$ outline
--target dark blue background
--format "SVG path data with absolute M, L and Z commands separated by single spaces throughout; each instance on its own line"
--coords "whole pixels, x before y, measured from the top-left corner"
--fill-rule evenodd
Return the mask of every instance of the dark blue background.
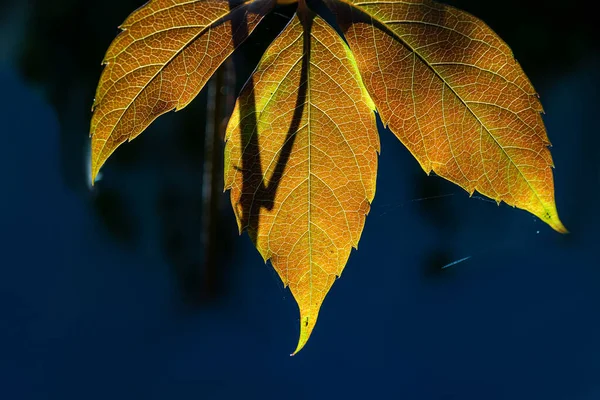
M 296 303 L 270 266 L 265 266 L 246 234 L 238 238 L 227 195 L 223 193 L 219 235 L 220 279 L 212 296 L 202 296 L 203 273 L 189 274 L 190 267 L 202 270 L 202 249 L 199 245 L 202 162 L 202 141 L 193 127 L 202 125 L 202 94 L 197 107 L 165 117 L 108 163 L 102 181 L 91 191 L 85 180 L 85 150 L 93 91 L 100 72 L 98 63 L 118 24 L 134 6 L 111 1 L 94 6 L 71 1 L 6 3 L 0 9 L 0 112 L 2 193 L 0 202 L 0 399 L 326 398 L 474 399 L 538 399 L 600 400 L 600 263 L 598 259 L 600 180 L 598 113 L 600 57 L 590 41 L 585 15 L 577 26 L 557 23 L 580 15 L 569 6 L 526 7 L 515 1 L 485 6 L 469 1 L 454 2 L 488 21 L 510 44 L 542 97 L 554 160 L 558 211 L 572 234 L 561 236 L 527 213 L 467 195 L 463 190 L 436 177 L 425 177 L 415 160 L 389 132 L 381 131 L 382 147 L 377 192 L 360 244 L 324 304 L 316 330 L 306 348 L 294 358 L 287 356 L 296 344 L 299 329 Z M 443 270 L 441 266 L 469 255 L 471 259 Z

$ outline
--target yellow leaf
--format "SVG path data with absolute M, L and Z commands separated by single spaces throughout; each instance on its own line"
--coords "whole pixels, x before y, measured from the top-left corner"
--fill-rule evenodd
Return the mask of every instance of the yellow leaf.
M 247 229 L 260 254 L 272 264 L 300 307 L 300 338 L 295 353 L 305 345 L 315 325 L 324 298 L 345 266 L 352 248 L 357 246 L 374 194 L 379 146 L 374 111 L 409 150 L 427 173 L 433 172 L 465 188 L 471 194 L 475 191 L 533 213 L 559 232 L 566 232 L 556 211 L 549 141 L 541 117 L 542 109 L 537 94 L 506 44 L 481 21 L 462 11 L 427 0 L 323 0 L 336 17 L 343 38 L 320 17 L 309 10 L 305 0 L 300 0 L 295 16 L 267 50 L 238 99 L 226 132 L 225 163 L 225 188 L 231 190 L 231 199 L 240 230 Z M 97 90 L 91 126 L 92 146 L 92 181 L 110 154 L 123 142 L 135 138 L 158 116 L 170 110 L 183 108 L 195 97 L 222 62 L 242 43 L 275 5 L 289 5 L 297 0 L 152 0 L 129 17 L 105 56 L 105 67 Z
M 552 170 L 553 163 L 548 147 L 549 143 L 541 116 L 542 108 L 534 89 L 506 44 L 480 20 L 460 10 L 427 0 L 325 0 L 334 13 L 356 59 L 361 75 L 382 119 L 416 158 L 427 173 L 431 171 L 459 185 L 472 194 L 475 190 L 494 199 L 529 211 L 560 232 L 567 232 L 556 211 Z
M 241 229 L 247 228 L 257 248 L 265 260 L 270 260 L 285 285 L 289 287 L 300 308 L 300 339 L 294 354 L 303 347 L 314 328 L 321 304 L 336 278 L 340 276 L 352 248 L 357 246 L 375 189 L 379 144 L 372 102 L 363 86 L 354 60 L 346 44 L 328 24 L 301 7 L 297 14 L 265 53 L 250 80 L 240 95 L 227 129 L 225 157 L 225 187 L 231 189 L 231 200 Z
M 103 164 L 119 145 L 138 136 L 157 117 L 169 111 L 182 109 L 193 100 L 216 70 L 235 49 L 237 45 L 244 41 L 275 3 L 271 0 L 226 1 L 220 0 L 191 1 L 187 0 L 152 0 L 148 4 L 131 14 L 121 26 L 123 30 L 109 47 L 103 63 L 106 64 L 97 89 L 90 133 L 92 140 L 92 183 Z M 242 18 L 246 29 L 240 29 Z

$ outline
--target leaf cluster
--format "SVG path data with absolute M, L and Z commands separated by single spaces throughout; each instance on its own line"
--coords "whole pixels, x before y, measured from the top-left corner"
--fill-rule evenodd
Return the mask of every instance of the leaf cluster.
M 300 308 L 300 339 L 294 354 L 305 345 L 315 325 L 325 296 L 345 266 L 352 248 L 357 247 L 375 192 L 379 143 L 375 113 L 408 149 L 427 173 L 433 172 L 461 186 L 471 194 L 475 192 L 531 212 L 559 232 L 566 232 L 555 209 L 552 164 L 538 96 L 507 45 L 483 22 L 463 11 L 428 0 L 300 0 L 293 17 L 264 53 L 253 74 L 240 93 L 225 133 L 225 189 L 229 189 L 240 232 L 246 229 L 265 261 L 269 259 L 285 285 L 290 289 Z M 105 67 L 97 89 L 91 126 L 92 150 L 92 179 L 119 145 L 138 136 L 159 115 L 184 108 L 194 99 L 219 66 L 247 39 L 270 11 L 295 0 L 152 0 L 128 17 L 104 58 Z

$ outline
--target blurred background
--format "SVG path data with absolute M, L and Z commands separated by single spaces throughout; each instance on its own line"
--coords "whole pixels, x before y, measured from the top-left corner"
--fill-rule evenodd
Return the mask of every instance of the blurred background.
M 391 133 L 381 129 L 382 149 L 376 195 L 360 244 L 324 304 L 316 330 L 304 351 L 290 359 L 299 331 L 297 305 L 270 265 L 265 265 L 246 234 L 239 237 L 228 194 L 222 194 L 222 142 L 211 133 L 215 94 L 222 90 L 213 81 L 186 110 L 161 117 L 138 139 L 121 147 L 102 170 L 103 177 L 92 189 L 87 178 L 90 112 L 105 50 L 118 32 L 118 25 L 144 1 L 0 0 L 0 172 L 4 181 L 0 206 L 0 399 L 66 399 L 299 398 L 354 397 L 451 400 L 538 399 L 600 400 L 600 268 L 597 227 L 600 220 L 600 134 L 597 121 L 600 98 L 600 57 L 596 17 L 582 0 L 558 1 L 516 0 L 493 1 L 465 0 L 446 1 L 483 19 L 508 43 L 541 96 L 555 164 L 555 186 L 559 214 L 571 233 L 561 236 L 528 213 L 475 196 L 439 178 L 427 176 Z M 294 7 L 285 7 L 266 19 L 224 70 L 223 110 L 227 109 L 271 39 L 281 30 Z

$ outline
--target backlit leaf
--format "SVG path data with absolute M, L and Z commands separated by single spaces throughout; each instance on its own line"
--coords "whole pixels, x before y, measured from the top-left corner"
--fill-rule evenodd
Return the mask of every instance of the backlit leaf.
M 192 101 L 215 71 L 233 51 L 236 44 L 240 44 L 248 36 L 274 4 L 272 0 L 225 1 L 221 0 L 152 0 L 148 4 L 131 14 L 121 26 L 122 31 L 109 47 L 103 63 L 106 64 L 97 89 L 91 126 L 92 146 L 92 183 L 104 162 L 120 144 L 137 136 L 157 117 L 169 111 L 183 108 Z M 238 28 L 242 19 L 248 29 Z
M 427 173 L 431 171 L 461 186 L 472 194 L 475 190 L 494 199 L 529 211 L 560 232 L 567 231 L 559 220 L 555 205 L 551 157 L 548 147 L 549 143 L 541 116 L 542 108 L 534 89 L 506 44 L 484 23 L 463 11 L 427 0 L 325 0 L 332 9 L 354 55 L 364 82 L 382 119 L 416 158 Z
M 241 93 L 227 129 L 225 158 L 226 188 L 231 188 L 231 200 L 241 229 L 247 228 L 257 248 L 265 260 L 269 258 L 285 285 L 289 286 L 300 308 L 300 338 L 296 353 L 304 346 L 315 325 L 321 304 L 330 288 L 345 266 L 352 247 L 357 245 L 374 195 L 379 145 L 373 105 L 362 84 L 355 63 L 347 46 L 335 31 L 319 17 L 313 18 L 307 10 L 298 14 L 266 51 L 251 79 Z
M 379 144 L 374 111 L 429 173 L 433 172 L 465 188 L 471 195 L 475 191 L 533 213 L 559 232 L 566 232 L 556 211 L 549 143 L 541 116 L 542 110 L 537 94 L 506 44 L 481 21 L 463 11 L 428 0 L 313 0 L 300 0 L 293 18 L 266 51 L 240 95 L 227 128 L 225 151 L 225 188 L 231 190 L 231 200 L 240 231 L 246 229 L 264 259 L 269 260 L 298 303 L 300 311 L 300 337 L 295 353 L 305 345 L 315 326 L 324 298 L 345 266 L 352 248 L 357 247 L 375 190 Z M 223 62 L 277 4 L 292 4 L 296 0 L 152 0 L 129 17 L 105 55 L 105 67 L 98 86 L 91 125 L 92 147 L 92 181 L 110 154 L 123 142 L 137 137 L 158 115 L 187 106 Z M 309 10 L 309 5 L 323 1 L 331 11 L 324 18 Z M 324 20 L 332 17 L 338 22 L 335 30 Z

